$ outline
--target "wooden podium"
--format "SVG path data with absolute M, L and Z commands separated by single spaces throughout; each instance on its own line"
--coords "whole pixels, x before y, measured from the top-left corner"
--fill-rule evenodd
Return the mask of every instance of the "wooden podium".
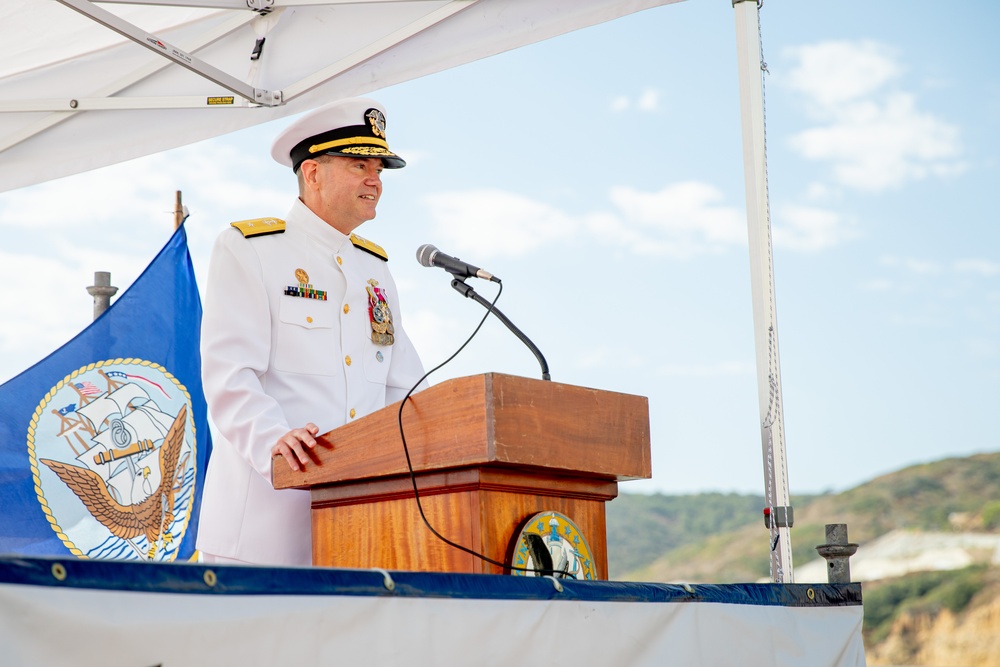
M 600 579 L 608 578 L 605 503 L 617 496 L 617 482 L 651 476 L 648 406 L 647 398 L 513 376 L 492 373 L 450 380 L 413 395 L 403 412 L 403 427 L 424 513 L 434 528 L 447 539 L 506 564 L 525 521 L 538 512 L 555 511 L 570 517 L 590 544 Z M 501 574 L 505 570 L 448 545 L 430 533 L 420 517 L 399 433 L 398 402 L 319 437 L 327 446 L 316 446 L 318 462 L 297 473 L 276 460 L 271 479 L 275 488 L 307 488 L 311 490 L 313 562 L 317 566 Z

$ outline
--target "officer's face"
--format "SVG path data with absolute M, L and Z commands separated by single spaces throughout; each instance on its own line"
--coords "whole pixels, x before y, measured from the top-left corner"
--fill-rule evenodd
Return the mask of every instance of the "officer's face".
M 318 161 L 313 188 L 315 207 L 310 202 L 306 202 L 317 215 L 343 233 L 349 233 L 364 222 L 376 217 L 376 207 L 382 191 L 381 174 L 384 165 L 379 158 L 357 158 L 337 156 L 327 156 Z

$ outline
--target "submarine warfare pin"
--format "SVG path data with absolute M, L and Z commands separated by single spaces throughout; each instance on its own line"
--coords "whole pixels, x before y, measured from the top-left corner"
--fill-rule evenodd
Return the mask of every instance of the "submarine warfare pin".
M 369 297 L 369 313 L 372 332 L 372 340 L 375 344 L 388 346 L 394 344 L 394 328 L 392 322 L 392 315 L 383 290 L 378 287 L 378 281 L 369 278 L 367 290 Z

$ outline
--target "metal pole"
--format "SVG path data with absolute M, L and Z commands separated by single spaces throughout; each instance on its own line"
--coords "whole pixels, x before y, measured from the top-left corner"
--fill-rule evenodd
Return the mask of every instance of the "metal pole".
M 111 286 L 110 279 L 110 272 L 97 271 L 94 275 L 94 285 L 87 287 L 87 292 L 94 298 L 93 319 L 96 320 L 110 307 L 110 298 L 118 291 L 118 287 Z
M 785 448 L 771 240 L 767 183 L 763 84 L 762 80 L 764 67 L 761 56 L 760 41 L 759 6 L 755 0 L 732 0 L 735 14 L 747 216 L 748 223 L 754 334 L 755 341 L 761 438 L 765 481 L 765 524 L 770 532 L 770 572 L 773 583 L 792 583 L 793 575 L 790 529 L 792 522 Z
M 826 524 L 825 528 L 826 544 L 818 545 L 816 549 L 820 556 L 826 559 L 828 564 L 828 583 L 850 583 L 851 579 L 849 558 L 857 552 L 858 544 L 848 542 L 848 530 L 846 524 Z

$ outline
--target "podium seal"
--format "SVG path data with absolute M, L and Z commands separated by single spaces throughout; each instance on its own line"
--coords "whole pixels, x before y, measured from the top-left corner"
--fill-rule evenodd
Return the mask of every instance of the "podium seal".
M 592 552 L 586 539 L 574 522 L 565 515 L 552 511 L 545 511 L 530 517 L 514 542 L 510 562 L 511 574 L 518 576 L 554 576 L 558 578 L 584 580 L 597 580 L 597 574 Z

